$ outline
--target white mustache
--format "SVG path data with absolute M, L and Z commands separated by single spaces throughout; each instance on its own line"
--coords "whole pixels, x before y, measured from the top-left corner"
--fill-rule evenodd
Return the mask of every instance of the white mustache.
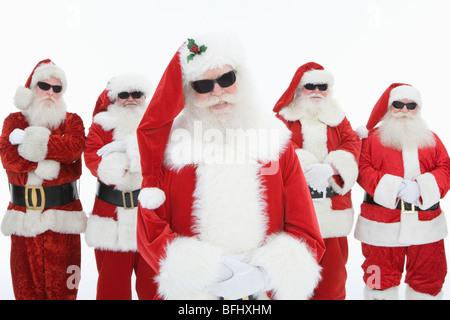
M 38 102 L 41 102 L 47 100 L 51 100 L 54 104 L 56 101 L 57 100 L 53 97 L 48 95 L 46 96 L 45 96 L 41 98 L 38 99 Z

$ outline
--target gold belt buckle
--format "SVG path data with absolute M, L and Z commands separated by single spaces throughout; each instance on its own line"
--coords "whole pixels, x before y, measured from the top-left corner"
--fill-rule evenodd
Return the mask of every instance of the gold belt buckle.
M 124 210 L 125 209 L 134 209 L 135 206 L 134 205 L 133 192 L 131 191 L 122 191 L 123 203 Z M 130 201 L 131 205 L 128 207 L 126 203 L 126 196 L 128 193 L 130 197 Z
M 401 212 L 404 213 L 413 213 L 417 212 L 415 211 L 415 207 L 412 203 L 411 205 L 411 209 L 410 210 L 406 210 L 405 208 L 405 204 L 403 200 L 401 200 Z
M 26 186 L 25 189 L 25 200 L 27 209 L 40 211 L 44 209 L 45 207 L 45 195 L 44 190 L 42 186 Z M 41 204 L 42 205 L 38 206 L 38 202 L 37 190 L 39 190 L 41 198 Z M 29 192 L 31 189 L 31 199 L 29 196 Z

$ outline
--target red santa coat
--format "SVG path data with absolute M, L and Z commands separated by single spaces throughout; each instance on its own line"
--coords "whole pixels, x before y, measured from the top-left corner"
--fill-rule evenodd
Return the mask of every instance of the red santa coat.
M 438 137 L 434 133 L 435 146 L 409 150 L 395 150 L 381 144 L 377 128 L 369 132 L 369 137 L 363 140 L 359 167 L 360 171 L 358 182 L 367 193 L 372 196 L 377 205 L 366 203 L 361 204 L 361 212 L 355 230 L 355 237 L 364 243 L 376 246 L 395 247 L 432 243 L 443 239 L 447 234 L 447 227 L 445 217 L 440 206 L 436 210 L 426 211 L 417 211 L 413 213 L 402 213 L 400 209 L 396 209 L 398 201 L 397 194 L 403 179 L 417 180 L 421 193 L 419 208 L 427 209 L 439 202 L 443 198 L 450 188 L 450 159 L 444 146 Z
M 358 174 L 358 165 L 361 142 L 351 126 L 343 111 L 334 105 L 320 115 L 318 120 L 312 120 L 302 117 L 302 109 L 295 106 L 283 108 L 277 116 L 285 123 L 292 133 L 292 140 L 298 148 L 296 151 L 303 169 L 314 163 L 327 163 L 333 165 L 340 173 L 329 179 L 330 185 L 337 194 L 333 197 L 314 201 L 315 208 L 323 238 L 346 237 L 351 231 L 353 226 L 354 212 L 351 197 L 351 189 L 356 182 Z
M 2 163 L 6 171 L 9 183 L 19 186 L 52 186 L 66 184 L 77 180 L 81 177 L 82 168 L 81 155 L 84 148 L 85 137 L 83 122 L 77 114 L 67 113 L 65 121 L 56 129 L 52 130 L 42 127 L 30 126 L 21 112 L 9 114 L 4 123 L 0 143 L 0 152 Z M 40 210 L 30 210 L 25 207 L 15 205 L 10 202 L 2 223 L 2 233 L 6 235 L 14 235 L 32 237 L 43 233 L 48 230 L 60 233 L 77 234 L 84 232 L 86 225 L 86 215 L 82 210 L 82 206 L 79 199 L 64 206 Z M 17 128 L 25 130 L 25 137 L 23 143 L 17 146 L 13 145 L 9 142 L 9 137 L 12 131 Z
M 216 299 L 204 288 L 220 280 L 221 256 L 229 254 L 250 253 L 249 260 L 251 264 L 263 267 L 267 274 L 276 299 L 305 299 L 311 295 L 320 278 L 318 261 L 322 258 L 324 249 L 308 188 L 294 150 L 289 141 L 290 133 L 281 122 L 273 119 L 259 128 L 273 128 L 279 139 L 274 141 L 260 131 L 259 148 L 252 149 L 247 156 L 253 160 L 240 163 L 225 161 L 240 155 L 241 148 L 225 149 L 225 145 L 217 145 L 193 139 L 189 131 L 185 130 L 184 118 L 180 116 L 175 123 L 171 139 L 168 145 L 158 187 L 165 191 L 166 202 L 156 210 L 145 209 L 140 202 L 138 214 L 138 247 L 141 254 L 158 274 L 156 280 L 160 297 L 168 299 Z M 195 150 L 195 145 L 202 146 L 203 150 Z M 144 188 L 140 197 L 146 192 Z
M 145 109 L 132 111 L 117 107 L 97 114 L 94 118 L 87 137 L 84 156 L 87 167 L 96 178 L 103 183 L 121 191 L 133 191 L 140 188 L 142 181 L 140 166 L 140 160 L 136 137 L 136 129 Z M 131 209 L 116 206 L 101 200 L 96 197 L 93 210 L 88 220 L 85 236 L 87 244 L 93 248 L 115 251 L 137 251 L 136 230 L 137 208 Z M 97 155 L 97 150 L 114 141 L 123 141 L 127 144 L 125 152 L 113 152 L 101 157 Z

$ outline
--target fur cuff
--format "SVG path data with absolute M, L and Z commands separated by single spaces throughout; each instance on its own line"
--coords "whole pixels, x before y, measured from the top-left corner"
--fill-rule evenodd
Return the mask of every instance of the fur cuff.
M 205 242 L 189 237 L 177 237 L 166 247 L 166 258 L 160 261 L 160 273 L 155 280 L 159 284 L 158 289 L 159 295 L 165 299 L 174 300 L 218 299 L 205 290 L 208 286 L 221 280 L 220 277 L 220 268 L 222 264 L 222 255 L 221 250 Z
M 440 192 L 439 187 L 433 174 L 429 173 L 424 173 L 416 178 L 416 180 L 419 185 L 421 196 L 421 200 L 420 209 L 427 209 L 431 207 L 440 201 L 441 196 Z
M 165 195 L 164 191 L 158 188 L 145 188 L 141 190 L 141 191 L 138 198 L 140 203 L 143 208 L 153 210 L 159 207 L 164 203 L 166 198 Z
M 353 186 L 356 182 L 358 175 L 358 165 L 356 161 L 354 156 L 349 152 L 340 150 L 330 152 L 324 162 L 333 165 L 339 173 L 344 183 L 342 187 L 337 184 L 333 178 L 329 180 L 331 185 L 335 191 L 339 194 L 343 195 L 349 192 Z
M 59 174 L 60 170 L 60 163 L 52 160 L 43 160 L 38 162 L 37 168 L 35 170 L 36 175 L 45 180 L 53 180 L 57 178 Z
M 305 300 L 311 297 L 321 278 L 320 274 L 321 268 L 312 254 L 309 250 L 306 244 L 284 233 L 281 233 L 276 235 L 272 235 L 264 246 L 257 249 L 254 254 L 252 259 L 251 264 L 263 268 L 267 274 L 269 287 L 274 294 L 274 298 L 280 300 Z
M 403 180 L 403 178 L 389 174 L 385 174 L 380 180 L 374 192 L 374 201 L 379 204 L 383 206 L 391 209 L 395 209 L 397 204 L 397 198 L 398 192 Z
M 42 127 L 34 126 L 30 126 L 24 130 L 25 132 L 25 137 L 23 143 L 19 145 L 18 150 L 20 156 L 29 161 L 34 162 L 38 162 L 44 160 L 46 156 L 47 152 L 47 146 L 51 132 L 49 129 Z

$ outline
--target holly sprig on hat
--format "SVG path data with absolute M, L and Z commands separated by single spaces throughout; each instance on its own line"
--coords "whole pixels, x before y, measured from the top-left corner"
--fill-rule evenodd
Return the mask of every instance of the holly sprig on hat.
M 207 47 L 204 45 L 198 46 L 195 41 L 196 40 L 190 39 L 188 39 L 188 42 L 187 47 L 191 53 L 187 58 L 187 61 L 188 63 L 193 60 L 196 55 L 199 55 L 207 51 Z

